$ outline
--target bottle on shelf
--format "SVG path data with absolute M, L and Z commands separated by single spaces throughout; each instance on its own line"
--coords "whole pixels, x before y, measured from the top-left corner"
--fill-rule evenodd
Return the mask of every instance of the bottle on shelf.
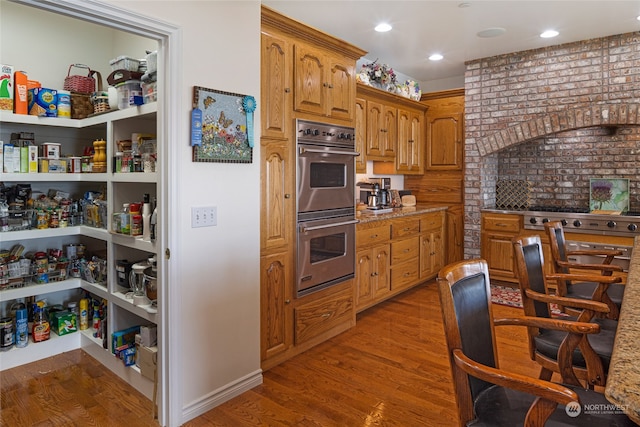
M 157 201 L 154 197 L 153 210 L 150 220 L 150 238 L 151 242 L 156 240 L 157 226 Z
M 34 318 L 33 323 L 32 338 L 34 342 L 41 342 L 50 339 L 50 325 L 44 314 L 44 308 L 36 304 L 34 308 Z
M 146 241 L 150 241 L 150 224 L 151 216 L 150 197 L 148 193 L 145 193 L 143 197 L 142 220 L 142 239 Z
M 79 305 L 80 318 L 79 322 L 80 330 L 84 330 L 88 329 L 89 325 L 89 300 L 86 298 L 82 298 Z
M 124 203 L 121 218 L 121 233 L 124 234 L 129 235 L 131 231 L 130 216 L 130 210 L 129 212 L 130 204 L 128 203 Z
M 140 236 L 143 232 L 142 228 L 143 226 L 142 217 L 141 210 L 140 212 L 141 207 L 140 203 L 130 203 L 130 234 L 133 236 Z

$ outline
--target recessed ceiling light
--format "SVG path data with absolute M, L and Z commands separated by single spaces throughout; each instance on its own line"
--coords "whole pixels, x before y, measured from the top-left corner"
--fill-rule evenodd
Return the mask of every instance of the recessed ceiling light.
M 488 28 L 477 33 L 477 36 L 481 38 L 488 38 L 497 37 L 502 35 L 506 33 L 506 29 L 499 27 L 494 27 L 492 28 Z
M 440 53 L 436 53 L 429 56 L 429 60 L 434 61 L 438 61 L 443 59 L 443 55 L 439 54 Z
M 471 3 L 467 2 L 463 2 L 457 5 L 459 6 L 457 7 L 462 8 L 466 8 L 471 7 Z
M 386 23 L 380 23 L 382 24 L 378 24 L 375 28 L 375 31 L 380 32 L 387 32 L 391 30 L 392 28 L 392 26 L 390 24 Z
M 640 16 L 636 16 L 638 17 L 636 19 L 640 21 Z
M 540 34 L 540 37 L 545 38 L 551 38 L 555 37 L 559 35 L 559 32 L 554 30 L 547 30 Z

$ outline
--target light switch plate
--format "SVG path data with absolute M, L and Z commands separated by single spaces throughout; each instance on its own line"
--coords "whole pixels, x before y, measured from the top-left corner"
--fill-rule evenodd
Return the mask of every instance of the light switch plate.
M 208 206 L 204 207 L 192 207 L 192 228 L 204 227 L 217 226 L 217 207 L 213 206 Z

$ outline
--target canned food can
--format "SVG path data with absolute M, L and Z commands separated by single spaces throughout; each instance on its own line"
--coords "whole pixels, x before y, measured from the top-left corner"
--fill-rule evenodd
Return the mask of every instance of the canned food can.
M 68 260 L 73 260 L 77 258 L 77 245 L 75 244 L 68 244 L 64 246 L 65 255 Z
M 13 319 L 10 317 L 0 318 L 0 351 L 6 351 L 12 348 L 14 344 Z
M 86 245 L 85 245 L 81 243 L 77 244 L 77 258 L 81 258 L 80 259 L 84 258 L 85 255 Z

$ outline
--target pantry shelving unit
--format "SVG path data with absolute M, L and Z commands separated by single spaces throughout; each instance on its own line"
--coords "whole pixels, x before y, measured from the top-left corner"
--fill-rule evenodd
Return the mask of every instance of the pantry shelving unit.
M 0 142 L 9 143 L 11 132 L 35 132 L 36 144 L 44 142 L 60 142 L 62 154 L 77 154 L 96 139 L 107 140 L 107 173 L 2 173 L 0 167 L 0 181 L 6 185 L 31 184 L 32 190 L 45 193 L 52 188 L 70 193 L 73 199 L 81 198 L 84 192 L 97 190 L 106 193 L 107 203 L 106 228 L 98 228 L 84 225 L 56 228 L 0 232 L 0 248 L 7 249 L 18 243 L 25 247 L 25 251 L 40 251 L 72 243 L 85 243 L 88 253 L 107 254 L 107 280 L 105 284 L 91 283 L 78 277 L 45 284 L 31 284 L 18 288 L 0 290 L 0 307 L 4 313 L 12 303 L 33 296 L 37 299 L 45 298 L 52 303 L 63 303 L 79 299 L 84 292 L 89 292 L 93 298 L 107 300 L 107 349 L 103 348 L 103 338 L 94 337 L 92 328 L 61 336 L 52 332 L 49 340 L 37 343 L 30 341 L 26 348 L 14 348 L 0 353 L 0 371 L 78 348 L 82 348 L 152 400 L 154 382 L 141 375 L 136 365 L 128 367 L 112 353 L 111 333 L 133 326 L 156 324 L 161 337 L 160 313 L 154 304 L 134 305 L 128 287 L 118 285 L 115 271 L 116 260 L 125 259 L 135 262 L 147 259 L 151 255 L 159 256 L 155 242 L 116 233 L 111 227 L 112 213 L 119 212 L 124 202 L 142 201 L 144 192 L 159 201 L 159 173 L 112 173 L 116 141 L 130 139 L 132 133 L 157 134 L 156 102 L 140 106 L 108 112 L 83 119 L 49 118 L 15 114 L 5 111 L 0 111 Z M 163 371 L 158 365 L 158 376 Z M 158 277 L 159 287 L 163 281 Z

